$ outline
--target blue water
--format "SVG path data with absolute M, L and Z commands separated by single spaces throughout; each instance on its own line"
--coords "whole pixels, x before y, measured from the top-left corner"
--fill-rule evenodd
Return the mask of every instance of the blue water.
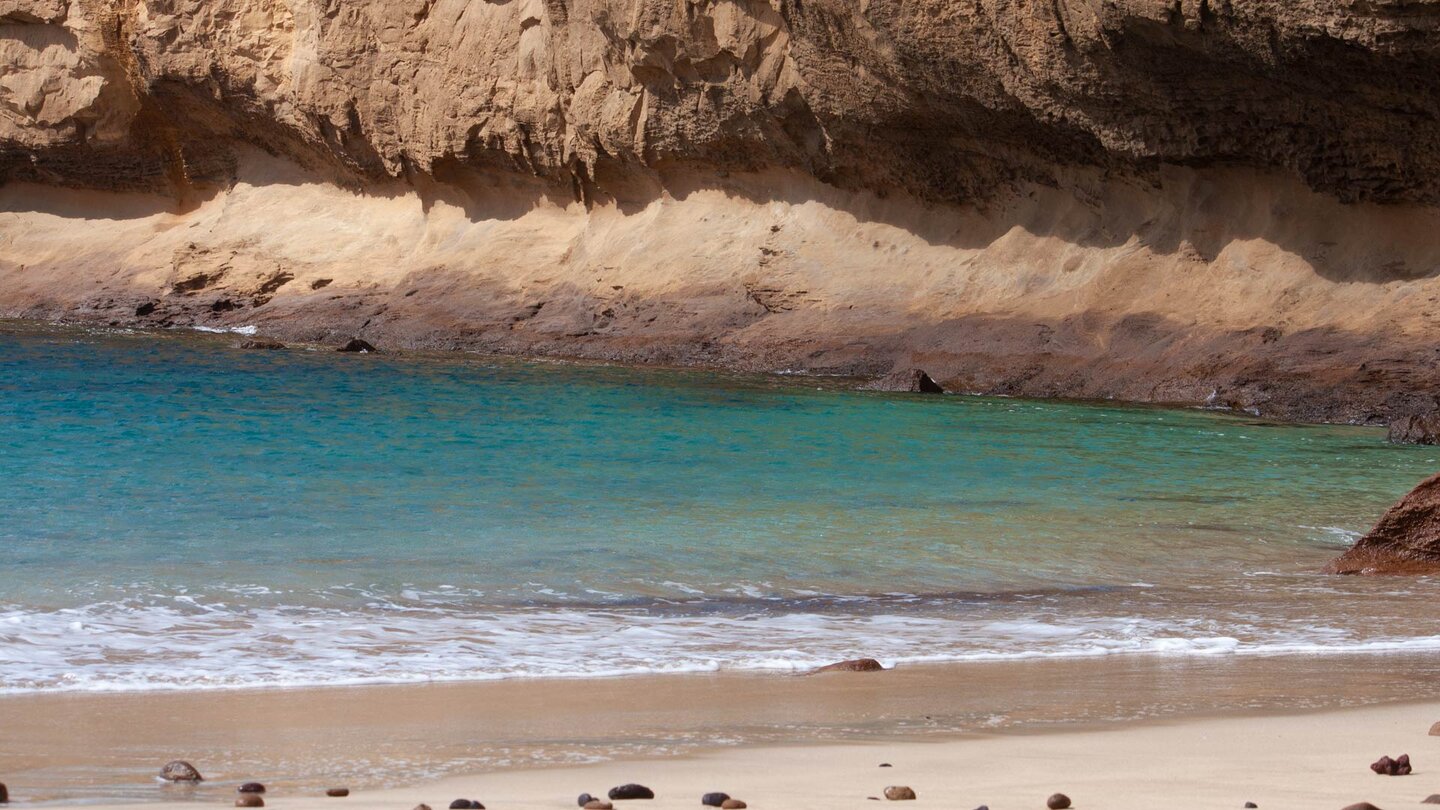
M 231 336 L 128 334 L 6 324 L 0 339 L 0 691 L 181 688 L 798 668 L 863 653 L 896 662 L 1133 653 L 1195 655 L 1439 648 L 1430 581 L 1334 579 L 1312 573 L 1437 464 L 1435 449 L 1389 447 L 1375 429 L 1270 425 L 1207 412 L 957 397 L 934 398 L 851 392 L 837 382 L 448 357 L 240 351 Z

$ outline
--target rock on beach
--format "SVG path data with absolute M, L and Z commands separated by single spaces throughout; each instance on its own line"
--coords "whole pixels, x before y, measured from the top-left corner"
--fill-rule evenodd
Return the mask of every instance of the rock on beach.
M 162 769 L 160 775 L 163 780 L 174 782 L 196 782 L 203 781 L 203 777 L 193 765 L 186 761 L 177 760 L 167 763 Z
M 914 790 L 907 786 L 889 786 L 884 789 L 884 795 L 887 800 L 897 801 L 916 800 L 917 796 Z
M 654 792 L 650 789 L 642 785 L 632 783 L 611 788 L 608 794 L 608 798 L 613 801 L 618 800 L 647 800 L 656 798 Z
M 885 667 L 877 660 L 872 658 L 858 658 L 822 666 L 812 670 L 810 674 L 817 674 L 831 672 L 867 672 L 884 671 Z
M 1050 810 L 1064 810 L 1071 807 L 1072 803 L 1070 798 L 1066 795 L 1062 793 L 1055 793 L 1048 798 L 1046 804 Z

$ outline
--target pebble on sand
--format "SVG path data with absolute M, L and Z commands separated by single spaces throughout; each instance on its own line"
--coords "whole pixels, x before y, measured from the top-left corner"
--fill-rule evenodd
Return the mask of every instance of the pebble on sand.
M 887 786 L 884 790 L 884 795 L 886 799 L 894 801 L 915 800 L 917 797 L 915 791 L 907 786 Z
M 1380 775 L 1408 775 L 1413 771 L 1408 754 L 1403 754 L 1392 760 L 1389 756 L 1383 756 L 1378 760 L 1370 765 L 1370 769 Z
M 894 766 L 890 763 L 882 763 L 877 767 L 885 768 L 889 768 Z
M 1423 799 L 1421 803 L 1428 804 L 1440 804 L 1440 794 L 1432 794 Z
M 650 789 L 642 785 L 632 783 L 611 788 L 607 795 L 611 801 L 620 800 L 654 799 L 656 794 Z
M 254 782 L 249 782 L 241 784 L 237 789 L 238 793 L 249 793 L 262 794 L 266 793 L 266 788 L 262 783 Z
M 1368 802 L 1359 802 L 1342 808 L 1342 810 L 1381 810 L 1378 807 Z
M 350 793 L 349 788 L 340 787 L 336 788 L 331 788 L 326 790 L 326 796 L 331 797 L 348 797 Z
M 450 810 L 485 810 L 484 805 L 477 801 L 469 799 L 455 799 L 449 806 Z
M 584 808 L 583 807 L 596 798 L 587 792 L 579 795 L 577 799 L 577 806 Z
M 234 806 L 244 808 L 260 808 L 265 806 L 264 800 L 258 793 L 242 793 L 234 800 Z
M 161 770 L 161 778 L 168 781 L 177 782 L 196 782 L 203 781 L 202 775 L 193 765 L 185 761 L 176 760 L 168 763 Z
M 1057 793 L 1050 796 L 1047 800 L 1046 805 L 1051 810 L 1064 810 L 1071 807 L 1072 803 L 1070 798 L 1066 795 L 1062 793 Z
M 591 799 L 581 806 L 586 810 L 613 810 L 614 805 L 608 801 L 597 799 Z
M 705 806 L 714 807 L 721 807 L 725 801 L 731 798 L 728 793 L 720 792 L 712 792 L 704 794 L 701 798 L 701 804 Z
M 1440 722 L 1436 722 L 1430 727 L 1429 732 L 1429 736 L 1440 736 Z
M 1245 802 L 1244 807 L 1247 810 L 1255 810 L 1259 806 L 1255 803 L 1250 801 Z
M 416 806 L 413 810 L 433 810 L 428 804 L 421 803 Z
M 7 787 L 4 783 L 0 783 L 0 804 L 6 804 L 9 800 Z
M 746 810 L 747 804 L 743 801 L 738 799 L 730 798 L 724 801 L 720 806 L 723 810 Z

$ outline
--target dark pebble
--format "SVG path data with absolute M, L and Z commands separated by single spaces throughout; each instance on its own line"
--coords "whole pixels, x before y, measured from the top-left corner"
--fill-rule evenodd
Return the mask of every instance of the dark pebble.
M 174 782 L 196 782 L 203 781 L 203 777 L 195 767 L 188 762 L 176 760 L 168 763 L 162 768 L 161 775 L 162 779 Z
M 484 805 L 477 801 L 466 799 L 455 799 L 449 806 L 450 810 L 485 810 Z
M 359 353 L 380 353 L 377 348 L 363 339 L 353 338 L 336 350 L 340 352 Z
M 427 804 L 422 803 L 416 806 L 413 810 L 432 810 L 432 808 Z
M 1380 775 L 1408 775 L 1413 771 L 1408 754 L 1403 754 L 1392 760 L 1389 756 L 1383 756 L 1378 760 L 1370 765 L 1370 769 Z
M 239 795 L 234 802 L 234 807 L 249 808 L 260 808 L 265 806 L 264 800 L 259 794 L 253 793 L 245 793 Z
M 1379 810 L 1381 809 L 1368 802 L 1359 802 L 1342 808 L 1342 810 Z
M 612 788 L 608 793 L 608 799 L 613 800 L 647 800 L 656 798 L 654 792 L 650 789 L 642 785 L 632 783 Z
M 577 799 L 577 806 L 583 807 L 595 798 L 590 793 L 581 793 Z
M 4 783 L 0 783 L 0 804 L 8 803 L 9 799 L 8 794 L 8 789 Z
M 237 789 L 238 793 L 247 793 L 262 794 L 266 793 L 266 788 L 262 783 L 254 782 L 249 782 L 241 784 Z
M 1072 802 L 1070 798 L 1064 794 L 1057 793 L 1050 796 L 1047 800 L 1046 805 L 1051 810 L 1064 810 L 1071 807 Z
M 889 768 L 894 766 L 890 763 L 881 763 L 878 767 L 885 768 Z
M 1440 794 L 1432 794 L 1426 798 L 1420 803 L 1429 804 L 1440 804 Z
M 704 794 L 701 798 L 701 804 L 710 807 L 721 807 L 725 801 L 730 798 L 729 794 L 721 792 L 712 792 Z
M 327 790 L 325 794 L 329 797 L 348 797 L 350 793 L 349 788 L 332 788 Z
M 1259 807 L 1256 803 L 1247 801 L 1243 806 L 1248 810 L 1253 810 Z

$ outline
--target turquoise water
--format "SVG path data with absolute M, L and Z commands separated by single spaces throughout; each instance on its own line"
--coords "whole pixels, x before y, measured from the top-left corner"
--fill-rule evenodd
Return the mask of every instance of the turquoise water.
M 0 691 L 188 688 L 589 675 L 725 669 L 795 669 L 861 654 L 896 662 L 1137 653 L 1171 655 L 1412 650 L 1439 647 L 1430 580 L 1329 579 L 1311 573 L 1437 465 L 1435 449 L 1389 447 L 1376 429 L 1270 425 L 1202 411 L 856 393 L 826 382 L 449 357 L 360 356 L 321 351 L 250 352 L 231 348 L 234 337 L 78 331 L 9 324 L 0 335 Z

